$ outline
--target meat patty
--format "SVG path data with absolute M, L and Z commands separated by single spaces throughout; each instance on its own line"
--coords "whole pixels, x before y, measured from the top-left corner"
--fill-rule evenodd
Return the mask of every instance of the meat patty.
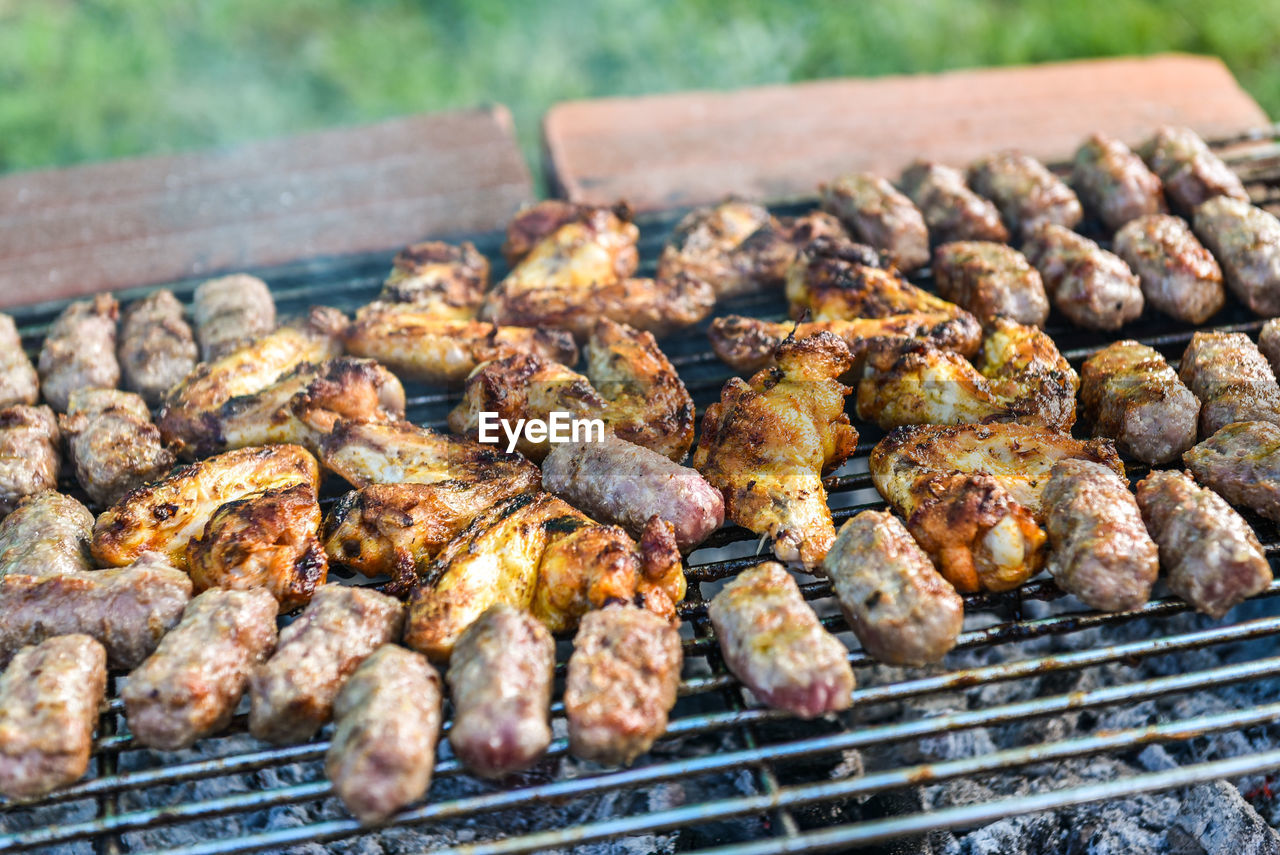
M 48 329 L 38 361 L 38 367 L 44 399 L 56 411 L 65 412 L 71 392 L 87 388 L 115 388 L 120 378 L 120 369 L 116 354 L 116 324 L 118 316 L 118 302 L 109 294 L 99 294 L 91 300 L 74 302 L 67 306 Z
M 813 610 L 804 599 L 794 579 L 777 562 L 764 562 L 739 574 L 714 596 L 707 608 L 727 667 L 765 704 L 808 719 L 849 708 L 855 682 L 846 647 L 822 626 Z
M 935 162 L 917 161 L 904 171 L 899 180 L 899 184 L 903 191 L 921 211 L 931 239 L 935 245 L 956 241 L 991 241 L 1003 243 L 1009 240 L 1009 234 L 994 204 L 976 193 L 966 185 L 963 171 Z
M 979 160 L 970 166 L 967 173 L 969 187 L 995 203 L 1007 228 L 1015 240 L 1027 240 L 1042 224 L 1053 223 L 1072 229 L 1083 217 L 1080 202 L 1070 187 L 1034 158 L 1015 152 L 1002 152 Z
M 202 362 L 210 362 L 236 349 L 239 345 L 272 331 L 276 325 L 276 309 L 274 300 L 266 283 L 256 277 L 243 274 L 236 274 L 206 281 L 195 290 L 193 298 L 193 311 Z
M 0 795 L 16 799 L 36 798 L 79 780 L 87 770 L 99 708 L 104 698 L 107 677 L 105 652 L 98 642 L 82 633 L 50 638 L 37 645 L 21 649 L 0 677 Z
M 16 404 L 34 405 L 39 398 L 39 381 L 37 373 L 25 351 L 13 318 L 6 314 L 0 313 L 0 408 Z
M 1136 609 L 1147 602 L 1159 570 L 1157 547 L 1145 528 L 1137 502 L 1124 480 L 1108 467 L 1084 460 L 1065 460 L 1054 465 L 1043 493 L 1050 546 L 1047 567 L 1056 584 L 1095 609 L 1114 612 Z
M 34 406 L 18 404 L 0 409 L 0 518 L 11 512 L 22 498 L 36 493 L 56 489 L 60 465 L 58 449 L 61 437 L 55 415 L 47 405 Z
M 1201 612 L 1220 619 L 1235 605 L 1265 589 L 1272 581 L 1272 570 L 1252 529 L 1216 492 L 1198 485 L 1184 473 L 1176 471 L 1156 471 L 1137 484 L 1137 499 L 1148 531 L 1158 545 L 1160 561 L 1170 589 Z
M 19 502 L 17 508 L 0 522 L 0 577 L 13 573 L 31 576 L 44 576 L 91 570 L 92 564 L 89 549 L 94 521 L 93 516 L 78 500 L 53 491 L 45 491 L 27 497 Z
M 276 641 L 277 603 L 266 590 L 235 591 L 215 589 L 200 594 L 187 604 L 180 623 L 162 639 L 155 652 L 130 674 L 122 694 L 130 730 L 144 746 L 170 751 L 188 747 L 203 737 L 219 732 L 227 726 L 246 688 L 251 671 L 269 655 Z
M 250 679 L 251 708 L 249 726 L 253 737 L 278 744 L 301 742 L 311 738 L 332 716 L 334 700 L 348 677 L 374 650 L 398 637 L 403 623 L 403 604 L 373 590 L 331 584 L 320 588 L 302 614 L 281 632 L 275 654 L 255 671 Z
M 997 317 L 1005 317 L 1025 325 L 1043 326 L 1048 316 L 1050 306 L 1040 274 L 1020 252 L 1004 244 L 984 241 L 962 241 L 940 245 L 934 253 L 933 272 L 939 296 L 955 303 L 972 313 L 985 328 L 990 327 Z
M 194 368 L 198 354 L 192 331 L 184 318 L 183 306 L 169 289 L 159 289 L 132 304 L 123 314 L 119 331 L 118 354 L 125 388 L 141 395 L 150 407 L 158 406 L 169 389 L 177 385 Z
M 1179 320 L 1200 325 L 1220 310 L 1226 300 L 1222 272 L 1212 254 L 1201 244 L 1185 221 L 1180 218 L 1164 214 L 1154 214 L 1130 220 L 1115 236 L 1114 250 L 1138 276 L 1145 300 L 1156 309 Z
M 78 482 L 97 505 L 103 507 L 111 505 L 134 488 L 161 478 L 174 466 L 177 457 L 162 443 L 160 431 L 152 421 L 146 403 L 140 395 L 111 389 L 82 389 L 71 394 L 66 415 L 60 418 L 60 424 Z
M 924 217 L 907 196 L 898 191 L 884 178 L 868 173 L 854 173 L 819 186 L 823 209 L 835 215 L 856 239 L 884 252 L 898 269 L 908 272 L 926 265 L 929 260 L 929 237 Z
M 1205 143 L 1193 130 L 1183 127 L 1163 126 L 1139 150 L 1143 158 L 1163 183 L 1165 195 L 1172 206 L 1181 213 L 1189 214 L 1205 200 L 1220 195 L 1247 201 L 1249 197 L 1239 178 Z
M 1162 213 L 1166 210 L 1159 178 L 1149 170 L 1140 157 L 1119 140 L 1096 133 L 1089 136 L 1076 152 L 1073 163 L 1072 184 L 1086 208 L 1096 215 L 1109 230 L 1114 231 L 1138 217 Z
M 1148 464 L 1162 464 L 1176 459 L 1196 442 L 1200 402 L 1157 351 L 1133 340 L 1125 340 L 1110 345 L 1087 360 L 1082 367 L 1081 399 L 1095 435 L 1114 438 L 1119 449 Z
M 1038 268 L 1054 308 L 1076 324 L 1089 329 L 1114 330 L 1139 317 L 1143 311 L 1144 300 L 1138 279 L 1121 259 L 1087 238 L 1057 224 L 1046 224 L 1037 229 L 1030 237 L 1025 248 L 1028 259 Z
M 1214 255 L 1221 266 L 1227 286 L 1238 299 L 1254 312 L 1267 318 L 1280 314 L 1280 220 L 1270 213 L 1247 202 L 1226 196 L 1215 196 L 1197 207 L 1192 220 L 1195 232 Z
M 1201 402 L 1200 421 L 1200 436 L 1209 436 L 1227 424 L 1240 421 L 1268 421 L 1280 424 L 1280 387 L 1268 362 L 1251 340 L 1243 333 L 1197 332 L 1193 336 L 1180 361 L 1179 376 Z
M 491 779 L 528 768 L 546 751 L 552 735 L 548 720 L 554 676 L 555 642 L 543 624 L 525 611 L 501 603 L 490 607 L 460 636 L 451 656 L 447 677 L 454 713 L 449 739 L 455 755 L 471 772 Z
M 1197 481 L 1212 489 L 1233 505 L 1248 507 L 1265 518 L 1280 523 L 1280 426 L 1265 421 L 1242 421 L 1227 425 L 1185 453 L 1182 459 Z
M 941 660 L 954 646 L 963 627 L 964 609 L 963 600 L 939 572 L 899 519 L 890 512 L 869 510 L 859 513 L 844 524 L 822 565 L 848 623 L 869 655 L 890 665 L 923 665 Z

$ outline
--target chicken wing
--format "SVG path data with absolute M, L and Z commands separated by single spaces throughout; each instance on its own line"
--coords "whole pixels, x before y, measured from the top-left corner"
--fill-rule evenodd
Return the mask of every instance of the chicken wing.
M 429 241 L 408 246 L 395 255 L 392 270 L 386 279 L 379 299 L 388 303 L 410 305 L 437 318 L 465 320 L 474 318 L 482 303 L 489 284 L 490 265 L 487 258 L 470 242 L 454 245 L 437 241 Z

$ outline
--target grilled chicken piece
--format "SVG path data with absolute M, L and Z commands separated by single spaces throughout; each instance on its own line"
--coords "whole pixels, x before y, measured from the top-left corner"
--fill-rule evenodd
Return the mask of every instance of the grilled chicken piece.
M 885 252 L 895 267 L 908 273 L 927 264 L 929 260 L 929 236 L 923 216 L 911 201 L 884 178 L 868 173 L 856 173 L 841 177 L 830 183 L 818 185 L 823 209 L 835 215 L 855 238 Z
M 720 401 L 707 409 L 693 463 L 711 485 L 723 493 L 727 518 L 757 533 L 769 536 L 778 559 L 810 569 L 818 567 L 836 535 L 821 476 L 840 466 L 853 453 L 858 435 L 844 411 L 844 399 L 851 390 L 836 379 L 848 371 L 852 361 L 848 350 L 836 336 L 824 334 L 807 339 L 787 341 L 776 351 L 776 367 L 763 369 L 746 382 L 734 376 L 723 387 Z
M 1071 229 L 1081 221 L 1083 214 L 1079 200 L 1068 186 L 1034 158 L 1015 152 L 1002 152 L 979 160 L 969 167 L 967 176 L 970 187 L 996 205 L 1010 233 L 1015 239 L 1025 241 L 1043 224 L 1052 223 Z
M 56 417 L 47 405 L 33 406 L 18 404 L 0 409 L 0 518 L 11 512 L 24 497 L 56 488 L 60 465 L 58 449 L 61 439 Z
M 940 245 L 934 253 L 933 273 L 939 295 L 973 314 L 984 327 L 990 327 L 997 317 L 1004 317 L 1022 324 L 1043 327 L 1049 313 L 1049 303 L 1040 274 L 1018 251 L 1004 244 L 982 241 L 960 241 Z
M 1183 454 L 1183 461 L 1196 480 L 1216 492 L 1233 505 L 1248 507 L 1265 518 L 1280 523 L 1280 426 L 1267 421 L 1240 421 L 1223 426 L 1211 436 Z
M 1249 197 L 1238 176 L 1212 152 L 1201 138 L 1190 128 L 1164 126 L 1139 149 L 1142 157 L 1161 180 L 1168 200 L 1181 213 L 1190 215 L 1196 207 L 1209 198 L 1221 195 L 1248 202 Z
M 1102 249 L 1094 242 L 1064 227 L 1054 224 L 1045 224 L 1032 233 L 1025 248 L 1027 258 L 1039 271 L 1054 308 L 1073 323 L 1089 329 L 1114 330 L 1139 317 L 1143 311 L 1144 301 L 1138 278 L 1119 257 Z
M 1115 231 L 1136 218 L 1166 212 L 1160 179 L 1148 169 L 1141 159 L 1119 140 L 1096 133 L 1089 136 L 1076 151 L 1073 163 L 1072 184 L 1087 209 L 1098 217 L 1108 230 Z
M 67 415 L 60 417 L 60 426 L 78 482 L 98 506 L 109 506 L 132 489 L 163 477 L 176 462 L 173 453 L 163 446 L 159 429 L 152 423 L 146 403 L 140 395 L 111 389 L 83 389 L 73 393 L 70 398 Z
M 957 241 L 989 241 L 1004 243 L 1009 240 L 1009 232 L 1001 220 L 999 210 L 988 200 L 978 195 L 966 185 L 964 173 L 960 170 L 935 162 L 915 161 L 900 177 L 899 184 L 904 192 L 920 210 L 924 218 L 932 244 L 937 245 Z
M 1225 196 L 1216 196 L 1196 208 L 1193 220 L 1194 230 L 1219 262 L 1227 285 L 1234 295 L 1252 311 L 1264 317 L 1271 317 L 1280 314 L 1280 220 L 1270 213 L 1247 202 Z
M 489 284 L 490 265 L 487 258 L 470 242 L 454 245 L 437 241 L 430 241 L 411 245 L 397 253 L 393 261 L 393 268 L 385 281 L 379 299 L 390 304 L 406 304 L 440 319 L 468 320 L 474 318 L 480 307 Z
M 1179 377 L 1201 402 L 1199 419 L 1201 436 L 1209 436 L 1228 424 L 1247 421 L 1267 421 L 1280 424 L 1280 386 L 1267 360 L 1249 338 L 1242 333 L 1196 332 L 1180 360 Z
M 299 446 L 278 445 L 235 450 L 175 469 L 160 482 L 134 489 L 99 517 L 95 526 L 92 550 L 95 559 L 107 566 L 120 566 L 130 563 L 147 551 L 161 551 L 178 569 L 189 569 L 188 547 L 192 539 L 199 536 L 219 508 L 226 503 L 262 491 L 304 484 L 315 494 L 319 481 L 319 466 L 311 454 Z
M 54 575 L 90 570 L 92 565 L 89 547 L 95 517 L 75 498 L 52 491 L 45 491 L 27 497 L 20 501 L 14 511 L 0 522 L 0 577 L 13 573 L 34 576 Z
M 158 405 L 169 390 L 183 380 L 195 366 L 198 352 L 191 328 L 185 320 L 183 307 L 170 290 L 160 289 L 131 305 L 124 313 L 121 321 L 117 355 L 123 372 L 123 387 L 141 395 L 150 407 Z
M 120 378 L 120 369 L 116 354 L 118 302 L 109 294 L 100 294 L 91 300 L 75 302 L 67 306 L 48 329 L 38 360 L 38 367 L 44 399 L 57 412 L 65 412 L 71 393 L 79 389 L 116 387 Z
M 266 283 L 256 277 L 244 274 L 236 274 L 206 281 L 195 290 L 193 297 L 193 316 L 196 326 L 202 362 L 214 362 L 254 340 L 270 333 L 276 328 L 276 309 L 274 300 Z
M 1114 243 L 1114 250 L 1138 276 L 1146 302 L 1160 311 L 1186 323 L 1201 324 L 1221 309 L 1225 301 L 1222 271 L 1214 258 L 1196 238 L 1189 226 L 1180 218 L 1163 213 L 1135 218 L 1117 232 Z
M 16 404 L 34 405 L 39 398 L 39 379 L 36 371 L 25 351 L 13 318 L 6 314 L 0 313 L 0 409 Z
M 1081 400 L 1096 435 L 1114 438 L 1119 449 L 1148 464 L 1161 464 L 1174 460 L 1195 443 L 1200 403 L 1156 350 L 1131 340 L 1114 343 L 1091 357 L 1082 366 Z
M 896 428 L 874 448 L 868 466 L 877 490 L 906 521 L 908 529 L 947 579 L 961 592 L 1006 590 L 1016 587 L 1040 569 L 1044 561 L 1045 532 L 1036 523 L 1043 518 L 1041 494 L 1052 466 L 1062 459 L 1083 459 L 1103 463 L 1122 475 L 1125 469 L 1108 440 L 1079 441 L 1052 430 L 1017 424 L 949 426 L 922 425 Z

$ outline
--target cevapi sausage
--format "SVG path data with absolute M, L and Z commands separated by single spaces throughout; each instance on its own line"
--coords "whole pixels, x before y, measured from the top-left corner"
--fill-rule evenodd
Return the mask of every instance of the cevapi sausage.
M 71 392 L 87 388 L 115 388 L 120 378 L 120 369 L 116 354 L 116 326 L 119 305 L 113 296 L 101 294 L 91 300 L 74 302 L 67 306 L 49 328 L 37 361 L 44 399 L 55 411 L 65 412 Z
M 236 274 L 206 281 L 195 290 L 193 298 L 193 311 L 202 362 L 210 362 L 229 353 L 241 345 L 273 330 L 276 325 L 276 307 L 269 289 L 261 279 L 244 274 Z
M 1082 367 L 1081 400 L 1096 435 L 1114 438 L 1120 449 L 1149 464 L 1165 463 L 1176 459 L 1196 442 L 1200 402 L 1156 350 L 1131 340 L 1111 344 L 1087 360 Z
M 1267 421 L 1280 424 L 1280 387 L 1268 362 L 1251 340 L 1243 333 L 1197 332 L 1182 355 L 1179 370 L 1181 380 L 1201 402 L 1200 419 L 1200 435 L 1208 437 L 1229 423 L 1247 421 Z
M 24 497 L 56 488 L 61 462 L 58 448 L 61 438 L 56 417 L 48 405 L 33 406 L 18 404 L 0 409 L 0 518 L 11 512 Z
M 13 573 L 34 576 L 56 575 L 91 570 L 92 564 L 89 549 L 95 517 L 74 498 L 52 491 L 45 491 L 27 497 L 19 502 L 17 508 L 0 522 L 0 577 Z
M 39 382 L 37 373 L 24 349 L 13 318 L 6 314 L 0 313 L 0 408 L 16 404 L 34 405 L 39 398 Z
M 150 406 L 157 406 L 169 389 L 177 385 L 194 368 L 198 354 L 192 331 L 184 318 L 183 307 L 170 290 L 160 289 L 131 305 L 122 315 L 118 346 L 118 356 L 125 388 L 141 395 Z

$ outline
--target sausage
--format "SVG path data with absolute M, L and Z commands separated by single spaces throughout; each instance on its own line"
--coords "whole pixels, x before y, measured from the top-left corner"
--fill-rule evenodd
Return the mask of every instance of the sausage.
M 100 644 L 86 635 L 72 634 L 49 639 L 19 652 L 0 677 L 0 793 L 8 798 L 23 799 L 39 797 L 79 780 L 87 771 L 99 708 L 104 698 L 107 677 L 105 652 Z
M 1081 221 L 1083 214 L 1079 200 L 1069 186 L 1032 157 L 1015 152 L 1002 152 L 979 160 L 969 167 L 967 177 L 970 187 L 996 205 L 1011 235 L 1018 240 L 1027 240 L 1041 224 L 1051 223 L 1071 229 Z
M 274 330 L 276 325 L 276 309 L 274 300 L 266 283 L 256 277 L 244 274 L 235 274 L 206 281 L 196 288 L 193 297 L 193 314 L 202 362 L 210 362 L 229 353 L 241 345 Z
M 543 488 L 560 496 L 598 520 L 620 525 L 635 537 L 641 536 L 650 517 L 656 516 L 673 526 L 678 547 L 687 553 L 723 524 L 724 516 L 723 496 L 695 470 L 675 463 L 663 455 L 609 434 L 600 442 L 556 443 L 542 465 Z
M 364 825 L 382 822 L 400 809 L 424 797 L 431 782 L 442 716 L 442 693 L 438 673 L 421 655 L 388 643 L 378 648 L 355 670 L 338 695 L 334 705 L 336 727 L 325 761 L 325 770 L 342 802 Z
M 1094 242 L 1059 225 L 1048 224 L 1039 228 L 1030 238 L 1025 249 L 1028 259 L 1039 271 L 1054 307 L 1075 324 L 1089 329 L 1114 330 L 1139 317 L 1143 311 L 1144 300 L 1138 279 L 1119 257 L 1101 248 Z
M 1265 589 L 1272 582 L 1272 571 L 1256 535 L 1244 519 L 1213 491 L 1199 486 L 1187 474 L 1177 471 L 1156 471 L 1137 484 L 1137 499 L 1146 527 L 1158 546 L 1160 559 L 1170 590 L 1203 613 L 1220 619 L 1235 605 Z
M 990 327 L 997 317 L 1005 317 L 1025 325 L 1043 326 L 1049 314 L 1049 303 L 1040 274 L 1020 252 L 1004 244 L 982 241 L 960 241 L 941 245 L 934 251 L 933 272 L 939 296 L 957 304 L 972 313 L 985 328 Z
M 869 655 L 890 665 L 922 665 L 940 661 L 955 645 L 963 627 L 964 607 L 962 599 L 940 574 L 900 520 L 890 512 L 865 510 L 843 524 L 822 566 L 849 625 Z
M 245 690 L 251 671 L 269 655 L 276 641 L 277 603 L 268 591 L 257 589 L 248 591 L 214 590 L 203 592 L 188 603 L 179 624 L 162 639 L 155 652 L 129 675 L 122 696 L 131 733 L 145 746 L 168 751 L 189 747 L 202 737 L 217 733 L 227 726 Z
M 717 593 L 708 606 L 708 614 L 714 627 L 726 665 L 763 703 L 808 719 L 847 709 L 851 704 L 855 680 L 845 646 L 822 626 L 813 610 L 804 599 L 795 581 L 778 562 L 764 562 L 740 574 Z
M 121 322 L 118 346 L 118 356 L 125 388 L 141 395 L 149 406 L 157 406 L 169 389 L 175 386 L 189 374 L 195 365 L 198 353 L 191 328 L 185 320 L 183 307 L 170 290 L 160 289 L 133 304 L 124 312 Z
M 13 512 L 0 522 L 0 577 L 13 573 L 31 576 L 45 576 L 91 570 L 92 564 L 89 549 L 94 521 L 93 515 L 76 499 L 53 491 L 46 491 L 23 498 Z
M 1194 131 L 1188 128 L 1163 126 L 1139 149 L 1142 157 L 1161 180 L 1169 203 L 1179 212 L 1189 214 L 1205 200 L 1219 195 L 1247 201 L 1249 197 L 1240 179 L 1205 143 Z
M 146 553 L 128 567 L 44 576 L 10 574 L 0 578 L 0 612 L 5 618 L 0 624 L 0 662 L 5 661 L 24 645 L 38 643 L 53 636 L 81 633 L 91 636 L 106 648 L 109 666 L 115 669 L 133 669 L 152 653 L 165 633 L 178 623 L 192 592 L 191 580 L 156 553 Z
M 917 161 L 901 174 L 899 185 L 903 191 L 921 211 L 931 239 L 934 245 L 957 241 L 990 241 L 1003 243 L 1008 241 L 1009 234 L 995 205 L 972 190 L 966 185 L 963 171 L 935 162 Z
M 1201 402 L 1200 421 L 1200 436 L 1209 436 L 1227 424 L 1239 421 L 1268 421 L 1280 424 L 1280 387 L 1268 362 L 1251 340 L 1242 333 L 1196 332 L 1182 356 L 1178 375 Z
M 251 712 L 248 726 L 253 737 L 278 744 L 306 741 L 331 718 L 334 700 L 346 679 L 372 651 L 398 637 L 404 620 L 401 602 L 372 590 L 331 584 L 320 588 L 302 614 L 281 632 L 274 656 L 256 669 L 250 679 Z
M 1226 300 L 1222 272 L 1212 254 L 1201 244 L 1185 221 L 1180 218 L 1164 214 L 1154 214 L 1133 219 L 1116 233 L 1113 248 L 1138 277 L 1145 300 L 1156 309 L 1177 319 L 1200 325 L 1219 311 Z
M 1119 449 L 1148 464 L 1159 464 L 1178 459 L 1196 440 L 1200 403 L 1156 350 L 1132 340 L 1125 340 L 1110 345 L 1087 360 L 1082 367 L 1081 399 L 1096 436 L 1114 438 Z
M 1108 467 L 1088 461 L 1066 459 L 1054 465 L 1043 493 L 1046 510 L 1046 528 L 1050 544 L 1047 568 L 1058 586 L 1092 607 L 1104 611 L 1125 611 L 1135 609 L 1146 603 L 1158 574 L 1158 551 L 1144 525 L 1137 503 L 1124 480 Z
M 130 490 L 163 477 L 176 463 L 175 455 L 162 444 L 160 431 L 152 421 L 146 403 L 140 395 L 111 389 L 81 389 L 71 394 L 66 415 L 59 420 L 77 480 L 94 502 L 103 507 L 113 504 Z
M 88 388 L 116 388 L 120 378 L 120 369 L 116 354 L 116 324 L 118 316 L 118 304 L 114 297 L 101 293 L 91 300 L 74 302 L 67 306 L 49 328 L 38 359 L 38 369 L 45 401 L 56 411 L 65 412 L 72 391 Z
M 1247 202 L 1225 196 L 1218 196 L 1208 200 L 1195 209 L 1193 220 L 1194 231 L 1214 255 L 1221 266 L 1227 286 L 1238 299 L 1254 312 L 1265 317 L 1280 315 L 1280 220 L 1270 213 Z
M 1227 425 L 1185 453 L 1182 459 L 1197 481 L 1212 489 L 1233 505 L 1247 507 L 1266 518 L 1280 524 L 1280 426 L 1264 421 L 1242 421 Z
M 34 405 L 39 398 L 39 379 L 36 371 L 25 351 L 13 318 L 6 314 L 0 313 L 0 408 L 16 404 Z
M 675 702 L 683 659 L 678 629 L 652 612 L 627 604 L 615 603 L 584 615 L 573 642 L 564 694 L 570 749 L 578 758 L 611 765 L 627 765 L 649 749 L 666 728 L 669 713 Z
M 12 511 L 23 497 L 56 488 L 60 466 L 58 448 L 61 438 L 55 415 L 47 405 L 33 406 L 17 404 L 0 409 L 0 518 Z
M 1164 213 L 1166 209 L 1160 179 L 1148 169 L 1141 159 L 1119 140 L 1096 133 L 1089 136 L 1076 151 L 1073 162 L 1072 183 L 1083 204 L 1101 220 L 1108 230 L 1114 231 L 1136 218 L 1147 215 Z
M 546 751 L 552 735 L 548 720 L 554 676 L 555 643 L 546 626 L 526 612 L 502 603 L 489 607 L 460 637 L 451 656 L 447 677 L 454 713 L 449 740 L 455 754 L 469 770 L 483 777 L 494 778 L 528 768 Z
M 898 269 L 909 272 L 927 264 L 929 260 L 929 236 L 923 215 L 906 196 L 897 190 L 884 178 L 868 173 L 854 173 L 819 186 L 823 210 L 835 215 L 857 240 L 886 252 L 890 260 Z

